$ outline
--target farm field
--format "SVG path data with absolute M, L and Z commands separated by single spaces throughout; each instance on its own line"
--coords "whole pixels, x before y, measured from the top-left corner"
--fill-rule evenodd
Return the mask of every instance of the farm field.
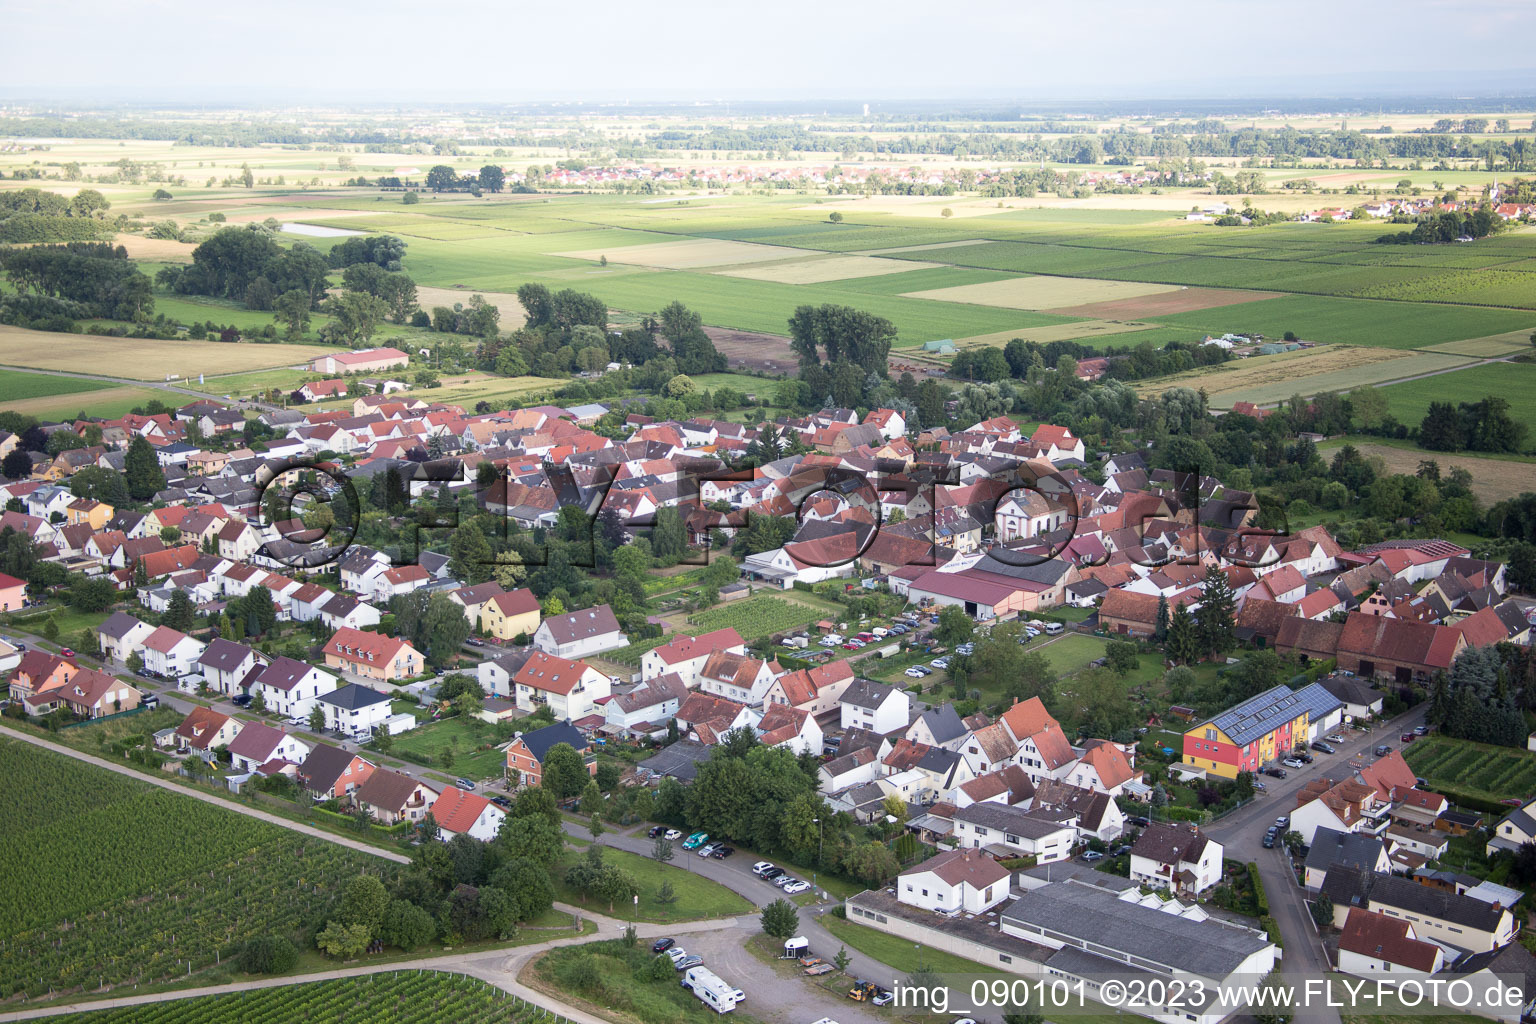
M 1486 358 L 1491 358 L 1515 354 L 1527 351 L 1531 348 L 1530 331 L 1521 330 L 1488 337 L 1440 343 L 1430 347 L 1430 350 Z
M 907 298 L 922 298 L 1037 311 L 1116 300 L 1124 300 L 1176 290 L 1173 286 L 1081 278 L 1035 276 L 1015 278 L 988 283 L 906 293 Z
M 824 617 L 824 613 L 817 609 L 776 597 L 765 595 L 759 595 L 733 603 L 719 606 L 689 617 L 689 625 L 703 632 L 733 626 L 744 640 L 751 640 L 774 633 L 797 628 Z
M 48 370 L 106 373 L 141 380 L 164 380 L 171 374 L 194 378 L 200 373 L 223 373 L 295 365 L 336 350 L 332 346 L 273 344 L 224 344 L 219 342 L 114 338 L 94 335 L 63 335 L 0 325 L 0 364 Z
M 1514 798 L 1526 799 L 1536 793 L 1536 755 L 1523 750 L 1456 739 L 1437 734 L 1432 734 L 1402 748 L 1403 756 L 1418 775 L 1428 780 L 1431 786 L 1450 795 L 1463 794 L 1487 800 Z
M 1135 321 L 1079 320 L 1061 324 L 974 336 L 954 340 L 957 348 L 1003 347 L 1014 338 L 1045 344 L 1054 341 L 1070 340 L 1106 348 L 1134 345 L 1138 341 L 1132 334 L 1156 328 L 1155 324 Z
M 170 404 L 183 404 L 178 398 L 191 402 L 193 397 L 154 389 L 107 385 L 103 388 L 60 395 L 3 400 L 3 409 L 43 419 L 60 419 L 71 418 L 83 411 L 95 416 L 114 419 L 157 398 Z
M 1431 401 L 1458 403 L 1480 401 L 1490 395 L 1497 395 L 1509 401 L 1512 415 L 1519 423 L 1536 423 L 1536 363 L 1493 362 L 1474 366 L 1424 379 L 1389 385 L 1383 389 L 1388 401 L 1388 411 L 1402 423 L 1415 427 L 1421 421 Z
M 752 904 L 737 893 L 688 869 L 688 858 L 696 858 L 694 851 L 683 850 L 680 843 L 675 846 L 674 859 L 671 864 L 663 864 L 647 857 L 621 850 L 603 847 L 604 865 L 614 865 L 630 873 L 639 885 L 639 908 L 614 907 L 614 913 L 627 918 L 632 911 L 638 920 L 661 923 L 725 917 L 752 911 Z M 581 893 L 567 886 L 563 879 L 565 869 L 587 854 L 583 851 L 567 850 L 552 870 L 557 901 L 576 906 L 590 906 L 594 911 L 609 913 L 608 904 L 595 896 L 584 899 Z M 654 897 L 663 881 L 671 882 L 676 900 L 670 903 L 658 903 Z
M 836 255 L 798 260 L 778 261 L 760 266 L 744 267 L 719 271 L 723 275 L 792 284 L 812 284 L 833 281 L 908 273 L 921 269 L 933 269 L 941 265 L 897 261 L 866 256 Z
M 69 1024 L 208 1024 L 220 1021 L 259 1021 L 344 1020 L 351 1024 L 440 1024 L 444 1021 L 474 1021 L 486 1024 L 527 1024 L 548 1019 L 545 1011 L 481 981 L 452 973 L 415 970 L 179 999 L 58 1016 L 55 1020 Z
M 1138 383 L 1138 392 L 1154 396 L 1175 387 L 1204 388 L 1214 408 L 1230 408 L 1235 401 L 1249 401 L 1261 404 L 1280 402 L 1295 394 L 1311 395 L 1325 391 L 1346 391 L 1352 387 L 1446 369 L 1470 362 L 1470 357 L 1433 353 L 1410 353 L 1390 349 L 1333 345 L 1238 360 Z
M 1334 450 L 1346 443 L 1352 444 L 1363 456 L 1382 458 L 1388 473 L 1415 474 L 1421 461 L 1434 460 L 1439 464 L 1443 474 L 1453 468 L 1463 468 L 1473 475 L 1472 492 L 1487 506 L 1528 491 L 1536 491 L 1536 461 L 1526 459 L 1487 457 L 1464 453 L 1446 453 L 1429 451 L 1405 442 L 1400 446 L 1364 436 L 1353 436 L 1344 440 L 1322 443 L 1319 447 L 1319 453 L 1330 459 Z
M 113 388 L 112 383 L 45 374 L 11 371 L 0 377 L 0 401 L 10 407 L 10 403 L 30 399 L 45 399 L 57 396 L 104 390 Z
M 793 248 L 727 240 L 689 239 L 622 246 L 613 252 L 603 249 L 557 252 L 552 255 L 578 260 L 614 262 L 656 269 L 688 270 L 802 258 L 806 254 Z
M 0 848 L 7 864 L 29 864 L 27 886 L 7 886 L 0 896 L 0 933 L 8 937 L 0 954 L 0 998 L 23 992 L 33 997 L 108 984 L 166 981 L 204 969 L 252 934 L 292 931 L 322 911 L 347 878 L 380 867 L 375 859 L 81 763 L 70 758 L 13 741 L 0 741 L 0 792 L 12 811 Z

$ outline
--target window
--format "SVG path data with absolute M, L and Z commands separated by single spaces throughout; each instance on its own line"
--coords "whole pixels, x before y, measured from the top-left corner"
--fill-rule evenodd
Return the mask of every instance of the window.
M 999 963 L 1012 964 L 1013 962 L 1013 958 L 1005 954 L 999 954 Z

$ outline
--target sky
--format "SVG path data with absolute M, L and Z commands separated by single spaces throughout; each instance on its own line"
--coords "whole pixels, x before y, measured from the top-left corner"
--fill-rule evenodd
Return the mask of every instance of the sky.
M 432 102 L 495 103 L 563 99 L 591 102 L 634 100 L 965 98 L 1010 99 L 1369 95 L 1492 95 L 1536 92 L 1536 61 L 1529 55 L 1536 10 L 1533 0 L 1198 0 L 1163 6 L 1140 0 L 1100 0 L 1092 4 L 975 1 L 950 7 L 927 0 L 694 4 L 616 2 L 435 5 L 397 0 L 212 4 L 204 0 L 0 0 L 0 97 L 197 102 Z

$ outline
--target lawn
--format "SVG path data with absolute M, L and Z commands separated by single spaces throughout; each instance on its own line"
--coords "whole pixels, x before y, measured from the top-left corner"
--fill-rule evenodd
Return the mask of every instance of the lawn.
M 925 965 L 942 974 L 955 974 L 1002 973 L 999 969 L 943 951 L 916 946 L 909 940 L 885 933 L 827 913 L 820 922 L 839 940 L 850 948 L 885 964 L 904 974 L 910 974 Z M 836 950 L 817 951 L 817 955 L 829 958 Z
M 1086 667 L 1095 660 L 1104 656 L 1106 641 L 1102 638 L 1082 634 L 1068 633 L 1042 646 L 1037 644 L 1026 647 L 1027 650 L 1039 650 L 1044 653 L 1053 670 L 1062 676 L 1070 675 Z
M 478 719 L 460 716 L 425 723 L 394 738 L 390 753 L 408 760 L 449 771 L 473 780 L 500 778 L 505 774 L 506 754 L 495 746 L 498 741 L 495 727 Z
M 665 864 L 630 852 L 604 847 L 604 864 L 617 866 L 633 875 L 639 886 L 639 907 L 614 906 L 611 913 L 620 919 L 634 918 L 643 922 L 664 923 L 728 917 L 748 913 L 755 909 L 751 903 L 735 892 L 682 866 L 693 854 L 677 845 L 672 864 Z M 585 852 L 567 851 L 553 870 L 557 900 L 576 906 L 590 906 L 594 912 L 610 913 L 608 905 L 595 896 L 584 898 L 582 893 L 565 885 L 563 871 L 584 856 Z M 655 896 L 663 881 L 671 882 L 676 900 L 667 904 L 656 903 Z
M 1488 800 L 1512 798 L 1526 799 L 1536 793 L 1536 755 L 1521 749 L 1483 744 L 1433 734 L 1403 747 L 1403 756 L 1418 775 L 1424 777 L 1433 788 L 1453 798 L 1460 794 Z

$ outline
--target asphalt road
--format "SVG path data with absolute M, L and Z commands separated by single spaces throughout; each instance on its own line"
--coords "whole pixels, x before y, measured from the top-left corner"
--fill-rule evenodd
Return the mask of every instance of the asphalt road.
M 1367 732 L 1344 731 L 1347 743 L 1334 745 L 1337 751 L 1333 756 L 1313 750 L 1314 762 L 1302 769 L 1287 769 L 1287 779 L 1262 778 L 1267 791 L 1249 804 L 1203 829 L 1208 836 L 1224 845 L 1225 857 L 1257 864 L 1270 906 L 1284 943 L 1281 972 L 1290 979 L 1299 974 L 1323 974 L 1332 971 L 1305 902 L 1305 892 L 1299 883 L 1281 846 L 1265 850 L 1262 845 L 1263 834 L 1276 819 L 1295 810 L 1298 791 L 1310 781 L 1324 776 L 1340 782 L 1358 770 L 1351 763 L 1366 765 L 1375 759 L 1373 749 L 1382 743 L 1401 749 L 1400 735 L 1423 723 L 1427 709 L 1423 705 Z M 1318 1006 L 1296 1014 L 1296 1019 L 1338 1024 L 1340 1017 L 1336 1009 Z

